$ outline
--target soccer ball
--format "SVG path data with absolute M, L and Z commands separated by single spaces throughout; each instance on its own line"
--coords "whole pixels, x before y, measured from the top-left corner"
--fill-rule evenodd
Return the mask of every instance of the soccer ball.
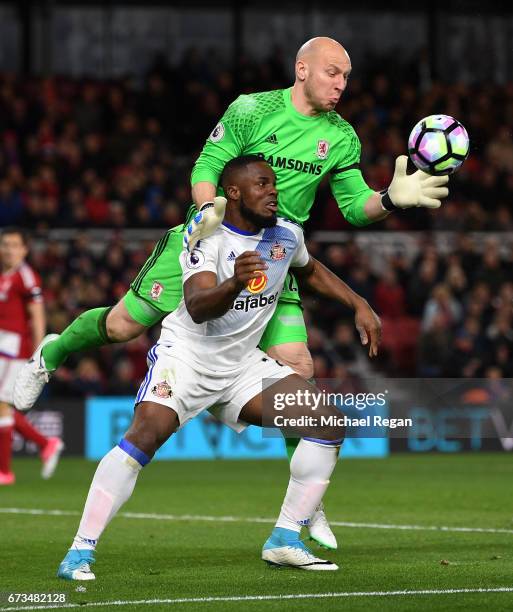
M 469 138 L 466 130 L 460 122 L 448 115 L 431 115 L 418 122 L 411 132 L 408 141 L 408 150 L 411 160 L 417 168 L 431 175 L 444 175 L 453 173 L 460 167 L 468 155 L 469 151 Z

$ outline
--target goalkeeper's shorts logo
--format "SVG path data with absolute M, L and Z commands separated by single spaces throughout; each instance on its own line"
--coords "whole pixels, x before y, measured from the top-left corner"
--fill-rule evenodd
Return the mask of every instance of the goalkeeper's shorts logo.
M 150 297 L 154 300 L 158 300 L 160 297 L 164 289 L 164 287 L 161 283 L 157 282 L 154 282 L 150 291 Z
M 211 141 L 215 143 L 220 142 L 223 138 L 225 133 L 225 129 L 223 123 L 219 122 L 215 127 L 211 133 L 209 137 Z
M 160 398 L 164 399 L 172 397 L 173 392 L 169 384 L 165 380 L 155 385 L 151 390 L 152 394 Z
M 265 288 L 267 284 L 268 280 L 267 276 L 261 271 L 255 271 L 259 276 L 255 278 L 251 279 L 247 286 L 247 289 L 250 293 L 255 294 L 261 293 Z

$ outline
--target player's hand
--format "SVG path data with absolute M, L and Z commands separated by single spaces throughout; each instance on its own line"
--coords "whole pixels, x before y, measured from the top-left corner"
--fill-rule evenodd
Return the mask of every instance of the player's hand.
M 212 235 L 223 221 L 227 202 L 226 198 L 219 196 L 211 202 L 206 202 L 202 204 L 199 211 L 186 229 L 184 235 L 184 247 L 191 253 L 198 241 Z
M 378 316 L 366 301 L 362 300 L 357 307 L 355 311 L 355 324 L 360 336 L 362 345 L 366 346 L 369 345 L 369 356 L 372 357 L 377 356 L 378 352 L 378 347 L 381 340 L 381 333 L 382 327 L 381 322 Z
M 432 176 L 420 170 L 419 170 L 408 176 L 406 172 L 408 158 L 404 155 L 397 157 L 395 164 L 395 172 L 391 183 L 387 191 L 389 198 L 394 206 L 402 209 L 414 207 L 424 207 L 433 209 L 441 207 L 441 199 L 447 197 L 448 193 L 447 185 L 449 178 L 447 175 L 441 176 Z
M 235 259 L 234 266 L 234 273 L 233 278 L 237 286 L 241 290 L 246 287 L 251 280 L 257 278 L 261 278 L 263 270 L 267 269 L 267 265 L 261 257 L 261 253 L 254 251 L 245 251 Z

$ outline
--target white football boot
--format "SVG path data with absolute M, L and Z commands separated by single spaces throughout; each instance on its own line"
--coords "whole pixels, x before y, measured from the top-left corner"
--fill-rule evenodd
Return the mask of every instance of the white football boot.
M 288 529 L 275 527 L 271 535 L 266 542 L 262 550 L 262 559 L 272 566 L 289 567 L 312 571 L 332 571 L 340 569 L 336 564 L 330 561 L 316 557 L 304 544 L 299 538 L 299 533 Z
M 42 349 L 45 345 L 59 337 L 59 334 L 47 334 L 30 359 L 20 370 L 15 381 L 13 397 L 15 407 L 21 411 L 27 411 L 34 405 L 41 393 L 45 385 L 49 380 L 51 376 L 51 372 L 45 367 L 44 360 L 42 356 Z
M 336 538 L 332 531 L 325 514 L 323 502 L 320 502 L 310 520 L 309 528 L 310 539 L 314 541 L 321 546 L 331 550 L 336 550 L 338 546 Z

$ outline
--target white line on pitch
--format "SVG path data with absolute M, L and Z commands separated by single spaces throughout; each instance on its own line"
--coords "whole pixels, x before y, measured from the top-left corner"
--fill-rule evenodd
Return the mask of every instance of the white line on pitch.
M 78 604 L 72 603 L 47 606 L 19 606 L 0 608 L 1 612 L 12 612 L 20 610 L 41 610 L 75 608 L 135 605 L 198 603 L 232 602 L 313 599 L 360 597 L 385 597 L 431 595 L 467 594 L 490 593 L 506 593 L 513 592 L 513 587 L 497 587 L 493 588 L 472 588 L 428 590 L 401 590 L 397 591 L 353 592 L 318 593 L 275 595 L 211 597 L 185 598 L 141 600 L 119 600 Z
M 501 528 L 493 528 L 446 526 L 414 525 L 405 525 L 370 523 L 363 523 L 339 521 L 330 521 L 330 525 L 339 527 L 371 529 L 430 531 L 455 532 L 490 533 L 513 534 L 513 529 Z M 257 523 L 274 524 L 276 519 L 259 517 L 216 516 L 204 515 L 180 515 L 147 513 L 122 512 L 117 515 L 119 518 L 173 521 L 210 522 Z M 80 516 L 81 512 L 75 511 L 37 509 L 23 508 L 0 508 L 0 514 L 12 514 L 54 516 Z

